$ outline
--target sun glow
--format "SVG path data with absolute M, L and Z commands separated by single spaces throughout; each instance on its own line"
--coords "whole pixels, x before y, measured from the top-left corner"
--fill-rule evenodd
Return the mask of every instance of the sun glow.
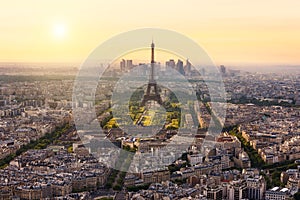
M 66 28 L 65 24 L 55 24 L 53 27 L 53 36 L 57 39 L 62 39 L 66 37 L 67 32 L 67 28 Z

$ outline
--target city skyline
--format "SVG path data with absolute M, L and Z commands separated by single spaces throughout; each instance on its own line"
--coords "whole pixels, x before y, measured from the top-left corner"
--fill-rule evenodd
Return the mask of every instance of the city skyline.
M 2 1 L 0 12 L 0 200 L 64 199 L 69 200 L 173 200 L 178 199 L 187 200 L 300 200 L 300 55 L 300 0 L 279 1 L 275 0 L 258 1 L 222 0 L 206 1 L 202 0 L 126 1 L 72 0 L 17 1 Z

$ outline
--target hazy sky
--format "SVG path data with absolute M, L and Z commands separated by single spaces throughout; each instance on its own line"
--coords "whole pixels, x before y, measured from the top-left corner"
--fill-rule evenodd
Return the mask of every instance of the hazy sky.
M 92 1 L 70 0 L 63 0 L 40 1 L 36 0 L 16 1 L 1 1 L 0 14 L 0 61 L 19 61 L 42 62 L 46 61 L 57 62 L 81 62 L 88 56 L 90 52 L 102 42 L 114 35 L 130 30 L 145 27 L 152 27 L 170 29 L 186 35 L 202 46 L 217 64 L 252 64 L 256 63 L 263 64 L 300 64 L 300 0 L 267 0 L 263 1 L 255 0 L 250 1 L 238 0 L 180 0 L 96 0 Z

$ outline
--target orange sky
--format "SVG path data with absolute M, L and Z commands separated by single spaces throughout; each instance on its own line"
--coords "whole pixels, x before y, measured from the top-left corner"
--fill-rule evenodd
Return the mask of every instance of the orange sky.
M 183 1 L 179 0 L 154 0 L 150 1 L 132 0 L 95 0 L 85 1 L 81 0 L 73 1 L 68 0 L 62 1 L 57 0 L 45 1 L 28 0 L 20 1 L 13 0 L 0 3 L 0 62 L 82 62 L 89 54 L 95 48 L 104 41 L 112 36 L 129 30 L 146 27 L 152 27 L 170 29 L 181 33 L 191 38 L 204 48 L 217 64 L 300 64 L 300 0 L 270 0 L 262 1 L 254 0 L 250 1 L 236 0 L 214 0 L 210 1 L 194 0 Z

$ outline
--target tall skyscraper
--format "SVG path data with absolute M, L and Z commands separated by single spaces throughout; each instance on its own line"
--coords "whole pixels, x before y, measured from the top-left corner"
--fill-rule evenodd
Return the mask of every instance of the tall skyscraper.
M 181 74 L 184 75 L 185 74 L 183 66 L 183 60 L 182 62 L 179 58 L 176 65 L 176 67 L 177 71 Z
M 224 65 L 220 65 L 220 70 L 222 74 L 226 74 L 226 67 Z
M 125 68 L 126 64 L 125 66 L 125 61 L 123 58 L 120 63 L 120 69 L 123 73 L 125 71 L 126 67 Z
M 126 68 L 129 70 L 133 68 L 133 64 L 132 60 L 126 60 Z
M 133 68 L 134 67 L 133 62 L 132 60 L 126 60 L 122 59 L 120 62 L 120 70 L 123 72 L 127 71 Z
M 185 75 L 186 75 L 190 76 L 191 74 L 191 64 L 187 58 L 186 63 L 186 65 L 184 67 Z
M 170 60 L 166 62 L 166 67 L 168 67 L 175 68 L 175 61 L 172 59 L 170 59 Z

